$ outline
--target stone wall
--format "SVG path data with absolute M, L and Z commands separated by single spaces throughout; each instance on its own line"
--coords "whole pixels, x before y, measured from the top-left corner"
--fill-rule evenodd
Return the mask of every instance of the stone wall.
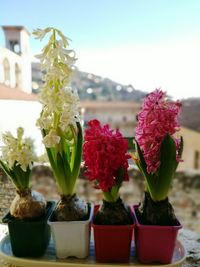
M 12 183 L 11 182 L 3 172 L 0 168 L 0 217 L 2 217 L 7 211 L 9 207 L 11 202 L 15 195 L 15 189 Z

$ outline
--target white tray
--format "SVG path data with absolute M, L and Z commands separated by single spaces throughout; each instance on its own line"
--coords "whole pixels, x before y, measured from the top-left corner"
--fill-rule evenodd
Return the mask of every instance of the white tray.
M 9 235 L 7 235 L 1 240 L 0 245 L 0 257 L 4 262 L 15 265 L 19 267 L 34 267 L 32 266 L 45 267 L 53 266 L 56 267 L 87 267 L 85 266 L 92 267 L 92 266 L 99 267 L 109 267 L 118 266 L 125 267 L 129 266 L 140 267 L 150 267 L 148 266 L 155 267 L 181 267 L 186 257 L 184 248 L 180 241 L 177 241 L 173 257 L 172 263 L 165 265 L 156 264 L 150 265 L 143 265 L 137 262 L 136 257 L 132 256 L 128 264 L 107 263 L 105 264 L 95 262 L 94 244 L 91 240 L 90 249 L 90 254 L 88 258 L 83 260 L 84 259 L 69 258 L 65 260 L 58 260 L 55 255 L 55 250 L 52 240 L 50 243 L 44 256 L 40 258 L 21 258 L 15 257 L 12 253 L 10 242 Z M 134 246 L 132 246 L 131 256 L 135 254 Z

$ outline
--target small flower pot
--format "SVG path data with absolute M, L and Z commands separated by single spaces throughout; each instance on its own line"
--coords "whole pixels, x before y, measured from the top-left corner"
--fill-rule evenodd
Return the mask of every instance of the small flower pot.
M 128 225 L 99 225 L 92 223 L 92 225 L 94 232 L 95 252 L 96 256 L 96 260 L 99 262 L 129 262 L 131 245 L 134 224 Z M 99 205 L 95 205 L 94 214 L 94 218 L 99 208 Z
M 57 258 L 63 259 L 71 256 L 79 258 L 85 258 L 87 257 L 89 253 L 90 237 L 91 221 L 93 213 L 93 206 L 89 204 L 88 203 L 89 211 L 88 219 L 83 221 L 53 221 L 53 216 L 51 216 L 48 222 L 51 227 L 53 237 L 55 245 L 56 253 Z
M 14 218 L 10 215 L 10 212 L 5 215 L 2 220 L 4 223 L 8 223 L 8 227 L 9 231 L 11 245 L 13 254 L 18 257 L 39 257 L 44 254 L 49 243 L 51 234 L 49 224 L 48 226 L 47 221 L 53 210 L 55 205 L 54 201 L 47 203 L 46 213 L 41 217 L 32 221 L 18 220 Z
M 136 254 L 138 259 L 141 263 L 150 264 L 148 263 L 158 262 L 162 264 L 167 264 L 171 263 L 172 258 L 175 246 L 178 230 L 182 228 L 180 223 L 177 219 L 177 225 L 173 226 L 165 226 L 147 225 L 143 225 L 139 223 L 137 216 L 135 211 L 137 210 L 138 206 L 134 206 L 131 208 L 135 219 L 136 224 L 135 229 L 135 234 Z

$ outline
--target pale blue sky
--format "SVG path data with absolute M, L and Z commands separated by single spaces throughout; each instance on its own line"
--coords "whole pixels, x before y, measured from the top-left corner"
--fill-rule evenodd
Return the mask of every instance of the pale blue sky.
M 55 1 L 51 0 L 34 0 L 30 1 L 24 0 L 2 0 L 0 7 L 1 14 L 0 21 L 0 25 L 24 25 L 30 32 L 35 28 L 40 27 L 53 26 L 62 30 L 64 34 L 72 39 L 71 47 L 77 51 L 77 55 L 80 61 L 76 64 L 83 70 L 93 72 L 100 75 L 106 76 L 126 84 L 132 83 L 136 88 L 148 90 L 152 90 L 154 86 L 159 86 L 168 91 L 173 95 L 178 97 L 193 96 L 200 96 L 199 66 L 200 52 L 200 0 L 100 0 L 59 0 Z M 37 52 L 43 47 L 41 43 L 31 38 L 31 46 L 33 53 Z M 3 35 L 1 31 L 0 36 L 0 46 L 4 45 Z

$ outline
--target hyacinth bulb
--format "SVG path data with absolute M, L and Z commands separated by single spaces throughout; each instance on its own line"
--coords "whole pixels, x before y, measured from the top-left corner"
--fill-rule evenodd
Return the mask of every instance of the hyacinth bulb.
M 37 218 L 41 216 L 45 213 L 46 206 L 46 202 L 44 197 L 39 193 L 35 191 L 31 191 L 30 189 L 26 189 L 24 190 L 17 190 L 17 194 L 13 201 L 12 202 L 10 208 L 10 214 L 17 219 L 29 220 Z

